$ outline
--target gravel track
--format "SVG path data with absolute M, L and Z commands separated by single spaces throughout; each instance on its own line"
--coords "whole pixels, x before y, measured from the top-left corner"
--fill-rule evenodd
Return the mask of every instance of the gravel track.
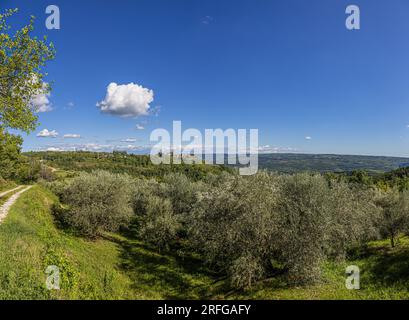
M 11 207 L 21 195 L 32 187 L 33 186 L 28 186 L 13 194 L 0 208 L 0 223 L 5 219 Z M 1 193 L 0 196 L 1 197 L 13 191 L 21 188 L 21 185 L 20 187 L 10 190 L 6 192 Z

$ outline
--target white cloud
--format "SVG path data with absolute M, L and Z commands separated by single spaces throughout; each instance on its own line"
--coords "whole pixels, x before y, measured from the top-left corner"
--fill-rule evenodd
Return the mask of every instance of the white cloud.
M 62 137 L 65 139 L 69 138 L 74 139 L 82 138 L 81 137 L 81 135 L 77 134 L 66 134 Z
M 307 136 L 306 135 L 305 140 L 312 140 L 312 137 L 311 136 Z
M 205 16 L 202 20 L 202 22 L 201 20 L 202 24 L 208 25 L 209 24 L 213 21 L 213 17 L 209 16 Z
M 58 143 L 56 144 L 50 144 L 46 146 L 41 147 L 37 150 L 43 151 L 45 150 L 48 151 L 81 151 L 104 152 L 111 152 L 115 150 L 121 151 L 136 152 L 141 152 L 146 153 L 150 152 L 150 145 L 132 145 L 130 144 L 126 145 L 108 144 L 90 143 L 78 144 L 72 143 L 74 144 L 66 143 Z
M 42 92 L 40 92 L 32 98 L 31 102 L 35 111 L 39 113 L 48 112 L 53 110 L 52 105 L 49 99 L 50 95 L 51 94 L 46 91 L 47 89 L 48 83 L 43 83 L 43 88 Z
M 42 138 L 49 137 L 54 138 L 58 136 L 58 132 L 54 130 L 49 131 L 48 129 L 44 129 L 40 131 L 37 135 L 37 137 L 44 137 Z
M 267 145 L 262 145 L 264 146 L 259 146 L 258 151 L 260 153 L 294 153 L 298 151 L 296 148 L 288 147 L 278 147 Z
M 137 124 L 136 127 L 137 130 L 144 130 L 145 129 L 143 125 L 139 124 Z
M 131 138 L 128 138 L 121 140 L 121 142 L 130 143 L 134 143 L 138 140 L 137 139 Z
M 151 101 L 152 103 L 154 94 L 152 90 L 143 87 L 137 84 L 132 83 L 121 85 L 119 85 L 113 82 L 108 85 L 105 99 L 97 103 L 97 106 L 102 112 L 123 117 L 134 117 L 148 115 Z
M 69 102 L 68 102 L 64 108 L 66 110 L 70 110 L 74 108 L 75 107 L 75 103 L 71 101 Z

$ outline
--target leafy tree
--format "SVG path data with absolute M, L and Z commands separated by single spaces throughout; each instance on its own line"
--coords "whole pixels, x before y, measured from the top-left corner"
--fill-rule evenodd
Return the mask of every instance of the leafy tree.
M 34 17 L 31 17 L 29 24 L 19 30 L 13 35 L 9 35 L 10 28 L 7 24 L 7 19 L 17 12 L 17 8 L 13 10 L 8 10 L 4 13 L 0 15 L 0 78 L 0 128 L 4 130 L 11 128 L 29 132 L 35 129 L 37 122 L 37 118 L 32 103 L 33 97 L 41 93 L 47 93 L 50 89 L 42 80 L 44 76 L 43 69 L 47 61 L 54 58 L 55 52 L 52 44 L 46 44 L 46 38 L 40 40 L 32 36 L 34 28 Z
M 78 176 L 74 178 L 65 186 L 62 186 L 61 197 L 62 202 L 69 207 L 61 210 L 56 210 L 56 216 L 63 225 L 66 225 L 81 234 L 90 238 L 94 238 L 106 232 L 117 231 L 120 227 L 127 226 L 132 216 L 132 207 L 131 203 L 133 183 L 129 176 L 125 175 L 114 174 L 104 171 L 96 171 L 92 173 L 82 173 Z
M 276 250 L 277 215 L 274 208 L 277 202 L 275 176 L 261 171 L 256 176 L 244 177 L 233 175 L 224 175 L 213 187 L 202 193 L 192 213 L 189 225 L 189 237 L 192 245 L 196 251 L 200 252 L 207 263 L 216 270 L 227 273 L 233 286 L 240 288 L 248 288 L 263 276 L 271 266 L 271 260 Z
M 28 133 L 36 128 L 37 120 L 36 111 L 32 103 L 32 98 L 39 94 L 46 93 L 51 89 L 42 80 L 44 76 L 43 69 L 46 62 L 54 57 L 55 52 L 52 44 L 48 45 L 45 38 L 40 40 L 32 36 L 34 25 L 34 17 L 31 17 L 29 24 L 16 31 L 14 35 L 9 34 L 11 29 L 7 24 L 7 19 L 17 12 L 17 8 L 0 14 L 0 125 L 0 151 L 1 156 L 0 163 L 0 174 L 7 178 L 12 177 L 18 160 L 22 142 L 21 137 L 11 135 L 8 131 L 10 129 L 17 129 Z
M 378 222 L 378 226 L 381 232 L 384 236 L 388 236 L 391 242 L 391 246 L 395 248 L 396 240 L 400 233 L 405 231 L 409 224 L 409 191 L 400 192 L 396 189 L 393 189 L 388 192 L 383 193 L 376 201 L 376 204 L 382 209 L 382 213 Z
M 168 248 L 170 243 L 176 236 L 177 232 L 180 227 L 176 216 L 173 212 L 171 203 L 168 199 L 164 199 L 154 195 L 150 195 L 146 200 L 146 206 L 143 215 L 141 212 L 137 213 L 138 227 L 138 236 L 142 239 L 157 246 L 159 249 Z
M 10 133 L 5 132 L 0 129 L 0 175 L 5 179 L 12 179 L 16 177 L 17 173 L 17 163 L 19 159 L 20 155 L 22 141 L 21 137 L 9 134 Z

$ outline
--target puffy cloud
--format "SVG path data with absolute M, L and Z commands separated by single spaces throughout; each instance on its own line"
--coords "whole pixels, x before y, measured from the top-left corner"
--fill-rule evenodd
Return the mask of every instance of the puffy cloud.
M 97 106 L 102 112 L 123 117 L 134 117 L 148 115 L 151 101 L 152 103 L 154 94 L 152 90 L 143 87 L 137 84 L 132 83 L 121 85 L 119 85 L 113 82 L 108 85 L 105 99 L 97 103 Z
M 44 129 L 40 131 L 37 135 L 37 137 L 41 137 L 44 138 L 49 137 L 54 138 L 58 136 L 58 132 L 54 130 L 49 131 L 48 129 Z
M 47 92 L 48 83 L 43 83 L 43 88 L 42 92 L 40 92 L 32 98 L 31 102 L 35 111 L 39 113 L 52 111 L 53 110 L 52 105 L 49 99 L 50 95 L 51 94 Z
M 129 138 L 121 140 L 121 142 L 130 143 L 134 143 L 138 140 L 133 138 L 132 138 Z
M 305 140 L 312 140 L 312 137 L 311 136 L 307 136 L 306 135 Z
M 139 124 L 137 124 L 136 127 L 137 130 L 144 130 L 145 129 L 143 125 Z
M 73 139 L 76 139 L 81 138 L 81 135 L 77 134 L 66 134 L 62 137 L 65 139 L 68 139 L 66 138 L 71 139 L 69 138 Z

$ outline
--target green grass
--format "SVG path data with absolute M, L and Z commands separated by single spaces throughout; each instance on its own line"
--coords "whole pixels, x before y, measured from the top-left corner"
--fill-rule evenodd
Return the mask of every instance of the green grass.
M 129 289 L 131 285 L 130 279 L 119 270 L 116 264 L 120 253 L 117 245 L 111 242 L 102 240 L 93 242 L 89 242 L 62 232 L 55 227 L 50 211 L 50 206 L 56 199 L 52 194 L 37 185 L 21 197 L 11 209 L 9 215 L 0 227 L 0 299 L 115 299 L 138 298 L 137 292 Z M 57 265 L 61 272 L 61 291 L 48 291 L 45 287 L 46 275 L 45 270 L 48 265 Z
M 285 276 L 278 276 L 261 282 L 251 290 L 244 292 L 230 290 L 226 280 L 208 270 L 198 258 L 180 250 L 172 252 L 160 252 L 132 237 L 132 231 L 122 235 L 114 234 L 108 235 L 103 239 L 92 241 L 82 239 L 57 228 L 51 214 L 50 207 L 57 200 L 53 194 L 39 186 L 35 186 L 21 196 L 0 228 L 0 299 L 409 299 L 409 238 L 402 238 L 398 247 L 391 249 L 387 240 L 373 243 L 365 250 L 355 254 L 355 258 L 344 263 L 325 263 L 323 280 L 317 285 L 305 287 L 292 287 L 287 282 Z M 346 265 L 358 265 L 361 270 L 361 290 L 350 291 L 345 288 L 345 269 Z M 61 272 L 61 291 L 50 291 L 45 288 L 46 275 L 45 270 L 48 265 L 57 265 Z
M 1 182 L 0 180 L 0 192 L 6 191 L 10 189 L 12 189 L 18 186 L 17 185 L 15 182 L 9 181 L 3 181 Z

